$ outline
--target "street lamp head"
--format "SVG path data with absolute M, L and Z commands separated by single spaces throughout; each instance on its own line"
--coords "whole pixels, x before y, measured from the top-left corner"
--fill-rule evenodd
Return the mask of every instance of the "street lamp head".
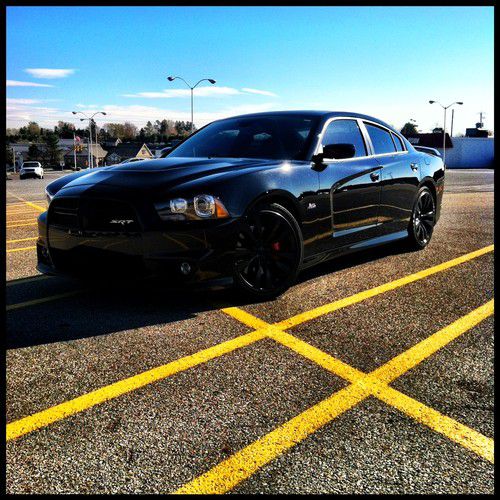
M 436 102 L 437 101 L 431 100 L 429 100 L 429 103 L 432 104 Z
M 80 118 L 80 121 L 84 121 L 85 119 L 84 118 Z
M 105 112 L 104 112 L 100 112 L 104 115 L 108 114 Z
M 215 84 L 217 82 L 213 79 L 208 79 L 208 80 L 211 84 Z
M 72 111 L 72 114 L 76 115 L 78 113 L 76 111 Z
M 463 105 L 463 102 L 456 102 L 456 104 Z
M 169 80 L 167 81 L 174 81 L 175 79 L 175 77 L 171 76 L 170 75 L 167 79 Z

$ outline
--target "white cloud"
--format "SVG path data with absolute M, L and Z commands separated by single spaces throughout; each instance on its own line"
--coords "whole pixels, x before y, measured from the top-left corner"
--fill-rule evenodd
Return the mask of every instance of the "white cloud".
M 36 83 L 34 82 L 29 82 L 13 80 L 6 80 L 6 86 L 9 87 L 53 87 L 53 85 Z
M 7 106 L 12 105 L 27 105 L 39 103 L 42 101 L 35 99 L 14 98 L 7 98 L 6 100 Z
M 138 98 L 146 98 L 150 99 L 165 98 L 173 98 L 190 96 L 190 91 L 187 87 L 186 89 L 166 89 L 162 91 L 142 92 L 134 94 L 124 94 L 123 97 Z M 225 95 L 237 95 L 242 93 L 237 89 L 230 87 L 203 86 L 194 89 L 194 94 L 198 97 L 220 96 Z
M 257 94 L 266 96 L 277 97 L 277 94 L 274 93 L 270 91 L 256 89 L 250 88 L 242 88 L 241 90 L 246 93 Z
M 277 97 L 275 93 L 268 91 L 249 88 L 243 88 L 240 90 L 232 87 L 222 86 L 202 86 L 194 89 L 194 94 L 198 97 L 225 96 L 232 95 L 257 94 L 267 96 Z M 167 89 L 160 91 L 152 91 L 140 92 L 133 94 L 124 94 L 123 97 L 134 98 L 156 99 L 165 98 L 173 98 L 186 97 L 190 96 L 190 91 L 187 87 L 186 89 Z
M 133 105 L 129 106 L 105 105 L 99 106 L 99 110 L 105 111 L 108 115 L 96 117 L 96 121 L 101 124 L 108 122 L 123 122 L 128 121 L 133 123 L 140 128 L 145 126 L 146 122 L 164 119 L 190 121 L 190 110 L 180 111 L 151 106 Z M 82 126 L 80 121 L 67 111 L 51 108 L 45 108 L 19 104 L 7 107 L 7 127 L 17 127 L 25 125 L 25 120 L 32 120 L 44 127 L 53 127 L 60 120 L 73 122 L 78 127 Z M 274 109 L 274 104 L 270 103 L 261 104 L 232 106 L 216 112 L 195 112 L 195 125 L 200 127 L 214 120 L 242 114 L 268 111 Z M 96 110 L 88 106 L 80 109 L 88 113 Z
M 73 69 L 59 69 L 37 68 L 28 68 L 24 71 L 30 74 L 36 78 L 48 79 L 63 78 L 67 77 L 76 71 Z

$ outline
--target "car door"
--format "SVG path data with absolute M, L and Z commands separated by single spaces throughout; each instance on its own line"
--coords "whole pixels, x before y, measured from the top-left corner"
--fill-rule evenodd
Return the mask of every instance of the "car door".
M 381 194 L 379 214 L 380 234 L 384 235 L 406 230 L 410 220 L 414 202 L 419 183 L 419 157 L 408 152 L 403 140 L 391 131 L 372 123 L 364 122 L 375 153 L 375 157 L 381 167 Z
M 320 148 L 329 144 L 354 144 L 354 157 L 340 160 L 324 160 L 324 167 L 319 176 L 321 193 L 327 198 L 330 204 L 331 238 L 329 242 L 324 242 L 331 248 L 349 246 L 363 240 L 372 238 L 378 235 L 377 223 L 381 189 L 380 184 L 380 166 L 376 159 L 371 156 L 369 147 L 364 138 L 358 120 L 354 118 L 335 118 L 327 126 L 320 143 Z

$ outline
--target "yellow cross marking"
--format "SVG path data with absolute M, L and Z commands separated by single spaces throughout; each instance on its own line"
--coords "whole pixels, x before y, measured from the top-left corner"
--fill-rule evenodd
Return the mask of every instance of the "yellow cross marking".
M 180 494 L 219 494 L 227 492 L 252 475 L 262 467 L 368 397 L 373 396 L 396 408 L 411 417 L 493 463 L 494 459 L 494 440 L 483 435 L 392 388 L 388 384 L 418 364 L 433 353 L 493 314 L 495 305 L 492 300 L 427 338 L 367 375 L 356 369 L 286 332 L 276 324 L 265 327 L 262 321 L 237 308 L 228 308 L 223 311 L 247 324 L 252 322 L 274 340 L 350 382 L 350 385 L 303 412 L 183 486 L 174 493 Z
M 261 467 L 338 416 L 370 396 L 374 396 L 488 460 L 493 462 L 493 440 L 438 412 L 392 388 L 388 384 L 450 342 L 494 313 L 493 300 L 473 311 L 401 354 L 371 373 L 366 374 L 318 349 L 285 331 L 291 327 L 424 278 L 493 251 L 494 245 L 481 249 L 405 277 L 308 311 L 272 325 L 236 307 L 222 309 L 227 314 L 255 330 L 254 331 L 153 369 L 117 382 L 11 423 L 7 424 L 7 441 L 16 438 L 154 382 L 158 381 L 265 338 L 270 338 L 350 382 L 350 385 L 310 408 L 179 489 L 177 493 L 221 493 L 229 490 L 254 473 Z M 7 306 L 8 310 L 55 299 L 57 295 L 24 303 Z M 69 292 L 58 297 L 67 296 L 75 292 Z

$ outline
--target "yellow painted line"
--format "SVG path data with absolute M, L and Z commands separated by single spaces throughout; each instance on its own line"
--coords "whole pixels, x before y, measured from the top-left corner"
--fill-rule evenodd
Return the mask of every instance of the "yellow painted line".
M 22 251 L 26 251 L 36 249 L 36 246 L 31 246 L 29 247 L 24 247 L 20 248 L 8 249 L 7 248 L 6 253 L 10 253 Z
M 48 279 L 53 277 L 52 276 L 46 275 L 39 275 L 30 277 L 26 278 L 23 278 L 12 280 L 7 281 L 6 284 L 7 287 L 10 286 L 21 284 Z
M 9 311 L 26 307 L 39 304 L 48 302 L 63 298 L 69 297 L 83 292 L 86 290 L 74 290 L 72 291 L 50 296 L 32 300 L 14 304 L 6 305 L 6 311 Z
M 256 329 L 254 333 L 259 336 L 256 340 L 266 337 L 270 337 L 272 333 L 277 329 L 285 329 L 281 326 L 281 322 L 275 325 L 270 325 L 267 323 L 236 307 L 226 308 L 221 310 L 230 315 L 236 319 L 249 326 Z M 38 299 L 34 301 L 31 301 L 18 304 L 14 304 L 10 306 L 7 306 L 7 310 L 16 309 L 21 307 L 25 307 L 31 305 L 59 298 L 58 296 L 53 296 L 42 299 Z M 464 262 L 480 255 L 487 253 L 484 248 L 482 250 L 474 252 L 465 256 L 460 257 L 460 259 L 465 259 Z M 82 411 L 86 409 L 83 405 L 78 411 Z M 71 404 L 71 401 L 68 401 L 67 404 Z M 343 307 L 351 304 L 347 303 Z M 80 397 L 85 399 L 85 395 Z M 32 429 L 41 428 L 39 426 Z M 472 257 L 466 258 L 466 257 L 473 255 Z M 381 289 L 381 287 L 377 287 L 377 289 Z M 106 390 L 105 386 L 102 390 Z M 117 393 L 117 397 L 121 394 Z M 493 249 L 493 244 L 490 251 Z M 491 247 L 485 247 L 488 249 Z M 442 268 L 446 270 L 446 267 Z M 139 377 L 142 375 L 136 375 Z M 77 414 L 77 411 L 73 412 Z M 31 418 L 30 416 L 25 418 Z M 450 262 L 454 262 L 455 260 Z
M 12 207 L 25 207 L 26 209 L 26 202 L 24 201 L 20 203 L 14 202 L 7 202 L 6 205 L 7 208 Z M 43 203 L 47 201 L 45 200 L 30 200 L 30 202 L 37 203 Z
M 35 226 L 39 224 L 36 222 L 32 222 L 34 223 L 28 223 L 13 225 L 7 225 L 6 228 L 14 228 L 28 226 Z
M 231 490 L 242 481 L 247 479 L 263 466 L 271 461 L 327 424 L 341 414 L 353 407 L 369 395 L 368 391 L 361 386 L 353 384 L 308 409 L 217 465 L 206 473 L 196 478 L 175 491 L 176 494 L 220 494 Z
M 195 478 L 177 490 L 175 494 L 221 494 L 227 492 L 252 475 L 259 469 L 302 441 L 327 424 L 371 395 L 376 397 L 392 405 L 418 421 L 439 432 L 493 463 L 493 440 L 451 419 L 386 385 L 385 381 L 377 378 L 375 374 L 380 373 L 387 378 L 386 369 L 392 375 L 399 362 L 405 367 L 395 371 L 400 375 L 454 339 L 493 314 L 493 300 L 484 305 L 431 336 L 432 341 L 425 344 L 420 343 L 369 374 L 365 374 L 283 331 L 271 324 L 267 334 L 284 344 L 335 373 L 351 380 L 352 384 L 303 412 L 220 463 L 205 473 Z
M 424 359 L 440 349 L 456 338 L 475 326 L 494 313 L 494 299 L 490 301 L 463 317 L 459 319 L 430 336 L 403 353 L 397 356 L 373 372 L 373 375 L 382 381 L 388 384 L 408 371 L 418 364 Z
M 478 432 L 445 415 L 386 385 L 380 392 L 376 394 L 377 398 L 394 407 L 422 424 L 439 433 L 451 440 L 475 453 L 491 463 L 494 463 L 494 440 L 485 436 Z
M 7 217 L 20 215 L 29 214 L 39 214 L 39 211 L 34 209 L 29 209 L 31 210 L 18 210 L 14 211 L 12 210 L 8 210 L 6 211 L 6 215 Z
M 8 191 L 7 192 L 8 195 L 13 197 L 31 207 L 34 208 L 39 211 L 44 212 L 48 209 L 47 208 L 32 202 L 24 199 Z
M 271 326 L 268 323 L 237 307 L 222 308 L 221 311 L 229 315 L 235 319 L 248 326 L 255 329 L 268 328 Z
M 7 240 L 6 243 L 9 244 L 21 242 L 25 241 L 29 241 L 38 239 L 39 238 L 35 236 L 35 237 L 24 238 L 11 240 Z
M 492 463 L 494 445 L 493 440 L 403 394 L 387 385 L 416 366 L 424 360 L 463 334 L 476 326 L 494 313 L 494 301 L 492 300 L 435 333 L 385 364 L 367 375 L 303 341 L 291 335 L 276 328 L 270 329 L 268 335 L 276 341 L 288 347 L 296 352 L 326 369 L 352 383 L 358 383 L 364 378 L 363 383 L 371 383 L 371 394 L 391 405 L 425 425 L 478 454 Z
M 265 333 L 254 331 L 206 349 L 153 369 L 117 382 L 35 414 L 7 424 L 7 441 L 11 440 L 87 409 L 114 398 L 163 379 L 253 343 L 265 337 Z
M 287 319 L 276 324 L 277 328 L 288 329 L 305 322 L 354 304 L 388 291 L 393 290 L 453 267 L 493 251 L 495 245 L 490 245 L 483 248 L 419 272 L 404 277 L 359 293 L 310 310 Z
M 35 217 L 31 217 L 26 219 L 6 220 L 7 224 L 12 224 L 31 221 L 35 221 L 38 219 Z

